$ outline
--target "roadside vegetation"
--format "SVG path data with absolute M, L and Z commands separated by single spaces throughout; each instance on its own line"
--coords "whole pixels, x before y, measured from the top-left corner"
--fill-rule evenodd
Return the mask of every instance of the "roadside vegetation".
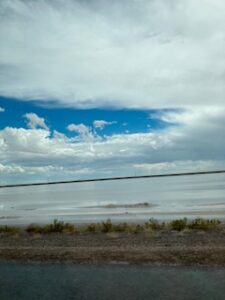
M 64 223 L 63 221 L 59 221 L 55 219 L 52 223 L 42 226 L 36 224 L 32 224 L 27 227 L 26 230 L 29 233 L 37 234 L 37 233 L 41 234 L 54 233 L 74 233 L 75 231 L 75 225 L 71 223 Z
M 13 235 L 19 234 L 21 231 L 21 229 L 17 227 L 4 225 L 0 225 L 0 234 L 4 233 L 8 234 Z
M 152 218 L 148 221 L 143 224 L 127 223 L 113 223 L 109 220 L 99 223 L 93 223 L 86 226 L 86 231 L 91 232 L 129 232 L 133 233 L 153 231 L 160 231 L 164 230 L 165 231 L 172 230 L 176 231 L 191 230 L 207 231 L 212 230 L 225 229 L 225 224 L 221 224 L 221 221 L 217 219 L 209 219 L 197 218 L 191 221 L 186 218 L 173 220 L 167 223 L 163 222 L 160 222 Z
M 130 223 L 122 222 L 124 223 L 113 223 L 110 219 L 102 222 L 96 223 L 91 223 L 87 225 L 79 226 L 76 227 L 73 223 L 66 223 L 62 221 L 56 220 L 49 224 L 45 225 L 31 224 L 24 229 L 14 226 L 0 225 L 0 234 L 17 235 L 21 233 L 26 233 L 34 235 L 37 234 L 65 233 L 69 234 L 76 233 L 93 232 L 91 233 L 100 232 L 104 233 L 117 232 L 138 233 L 142 232 L 179 231 L 177 232 L 186 231 L 204 231 L 225 230 L 225 224 L 217 219 L 209 219 L 197 218 L 193 220 L 189 220 L 186 218 L 173 220 L 169 222 L 160 222 L 152 218 L 149 221 L 142 224 Z

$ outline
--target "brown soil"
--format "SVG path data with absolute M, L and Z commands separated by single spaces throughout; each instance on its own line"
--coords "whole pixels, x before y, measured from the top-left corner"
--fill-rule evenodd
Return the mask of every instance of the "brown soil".
M 158 233 L 140 233 L 136 234 L 122 233 L 92 233 L 60 234 L 34 235 L 22 234 L 18 236 L 0 235 L 0 259 L 25 261 L 58 262 L 89 263 L 126 263 L 139 264 L 146 263 L 169 264 L 198 265 L 216 265 L 225 266 L 225 231 L 201 232 L 180 232 L 167 231 Z

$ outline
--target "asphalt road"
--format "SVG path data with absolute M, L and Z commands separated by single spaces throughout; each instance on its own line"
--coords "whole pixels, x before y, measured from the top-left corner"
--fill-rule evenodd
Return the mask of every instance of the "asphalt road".
M 23 264 L 2 262 L 0 265 L 0 300 L 19 300 L 30 299 L 34 300 L 38 299 L 45 300 L 67 300 L 74 299 L 79 300 L 106 299 L 132 299 L 152 299 L 156 300 L 161 299 L 165 300 L 169 299 L 173 300 L 180 299 L 217 300 L 224 299 L 225 291 L 225 268 L 191 267 L 139 266 L 117 265 L 106 265 L 102 266 L 88 265 L 54 264 Z

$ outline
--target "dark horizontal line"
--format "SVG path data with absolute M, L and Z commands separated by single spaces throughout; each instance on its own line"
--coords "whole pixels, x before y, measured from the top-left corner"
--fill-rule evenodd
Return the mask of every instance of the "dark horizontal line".
M 103 181 L 124 180 L 135 179 L 154 178 L 164 177 L 181 176 L 188 176 L 199 175 L 214 174 L 225 173 L 225 170 L 220 170 L 216 171 L 210 171 L 198 172 L 178 173 L 163 174 L 155 175 L 146 175 L 136 176 L 116 177 L 106 178 L 86 179 L 75 180 L 65 181 L 58 181 L 46 182 L 32 183 L 16 184 L 12 184 L 0 185 L 0 188 L 17 187 L 35 186 L 46 185 L 66 184 L 71 183 L 77 183 L 92 182 Z

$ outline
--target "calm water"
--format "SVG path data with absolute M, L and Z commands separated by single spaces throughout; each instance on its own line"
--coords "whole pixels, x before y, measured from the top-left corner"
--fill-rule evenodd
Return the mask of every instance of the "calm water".
M 219 268 L 170 267 L 130 266 L 89 266 L 67 265 L 46 265 L 34 264 L 0 263 L 0 300 L 23 300 L 27 299 L 38 300 L 73 300 L 92 300 L 96 299 L 113 300 L 127 299 L 132 300 L 139 299 L 170 300 L 223 300 L 225 293 L 225 269 Z
M 133 220 L 137 221 L 146 220 L 150 217 L 154 217 L 160 219 L 170 219 L 179 216 L 196 217 L 196 216 L 225 218 L 225 174 L 212 174 L 206 175 L 175 177 L 143 179 L 115 181 L 82 183 L 65 184 L 44 186 L 11 188 L 0 189 L 0 224 L 7 223 L 24 224 L 32 222 L 47 222 L 55 218 L 66 221 L 83 222 L 103 220 L 110 218 L 113 220 Z M 144 208 L 116 208 L 112 209 L 101 207 L 108 204 L 132 204 L 141 202 L 148 202 L 155 205 L 154 207 Z

